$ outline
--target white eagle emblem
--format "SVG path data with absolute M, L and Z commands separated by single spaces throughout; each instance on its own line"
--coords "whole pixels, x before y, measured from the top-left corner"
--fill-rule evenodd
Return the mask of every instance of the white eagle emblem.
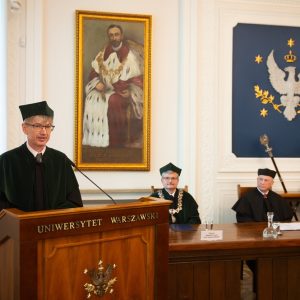
M 285 106 L 283 113 L 286 118 L 290 121 L 294 119 L 297 113 L 295 108 L 298 106 L 300 98 L 300 72 L 297 76 L 298 79 L 296 81 L 296 67 L 292 66 L 288 66 L 282 70 L 278 67 L 273 54 L 274 50 L 272 50 L 269 55 L 267 59 L 267 64 L 269 75 L 269 79 L 273 87 L 281 96 L 280 98 L 282 106 Z

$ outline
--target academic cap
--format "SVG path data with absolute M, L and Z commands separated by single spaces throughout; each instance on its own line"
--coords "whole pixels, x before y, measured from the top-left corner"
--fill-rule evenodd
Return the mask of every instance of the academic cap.
M 53 110 L 49 107 L 46 101 L 43 101 L 39 102 L 29 104 L 21 105 L 20 104 L 19 108 L 21 112 L 23 120 L 24 120 L 30 117 L 39 115 L 51 117 L 53 118 L 54 114 Z
M 181 173 L 181 169 L 177 167 L 170 162 L 171 163 L 169 163 L 166 165 L 160 168 L 160 172 L 161 176 L 164 172 L 171 171 L 172 171 L 178 174 L 179 177 Z
M 258 175 L 270 176 L 270 177 L 274 178 L 276 176 L 276 172 L 267 168 L 263 169 L 258 169 Z

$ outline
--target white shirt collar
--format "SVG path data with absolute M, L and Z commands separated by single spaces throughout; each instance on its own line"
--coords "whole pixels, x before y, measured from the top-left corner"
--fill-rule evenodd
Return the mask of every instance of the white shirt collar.
M 257 190 L 263 195 L 268 195 L 269 191 L 268 191 L 265 193 L 263 193 L 257 186 Z
M 176 188 L 175 191 L 172 193 L 170 193 L 166 190 L 169 195 L 174 197 L 176 192 Z
M 44 149 L 40 152 L 38 152 L 31 147 L 28 142 L 27 140 L 26 145 L 28 149 L 33 155 L 35 158 L 37 154 L 40 153 L 44 154 L 44 153 L 46 149 L 46 147 L 44 147 Z
M 115 47 L 112 46 L 112 48 L 115 52 L 116 51 L 120 50 L 121 46 L 122 48 L 123 42 L 121 42 L 119 46 Z

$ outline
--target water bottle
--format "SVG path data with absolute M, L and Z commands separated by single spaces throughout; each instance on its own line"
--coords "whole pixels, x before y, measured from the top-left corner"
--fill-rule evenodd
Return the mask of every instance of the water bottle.
M 272 212 L 267 212 L 268 224 L 268 225 L 263 231 L 263 238 L 266 239 L 276 239 L 278 237 L 278 233 L 276 229 L 273 226 L 273 221 L 274 213 Z

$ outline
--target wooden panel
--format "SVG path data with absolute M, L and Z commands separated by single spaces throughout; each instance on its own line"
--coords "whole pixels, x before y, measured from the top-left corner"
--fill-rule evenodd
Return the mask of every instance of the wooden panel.
M 279 257 L 259 259 L 258 262 L 258 295 L 259 299 L 272 299 L 276 300 L 289 299 L 298 300 L 300 296 L 300 289 L 299 285 L 300 279 L 300 256 L 296 257 Z
M 189 263 L 181 263 L 179 264 L 173 265 L 169 265 L 169 299 L 175 300 L 190 299 L 194 299 L 193 296 L 193 286 L 194 282 L 193 277 L 193 264 Z
M 217 300 L 228 300 L 226 299 L 235 300 L 240 300 L 240 290 L 241 292 L 239 281 L 240 283 L 240 260 L 230 261 L 221 261 L 217 260 L 219 261 L 214 261 L 210 263 L 210 299 Z
M 193 286 L 194 282 L 193 277 L 194 277 L 193 272 L 193 264 L 189 263 L 183 263 L 177 265 L 177 271 L 176 269 L 177 276 L 176 280 L 177 290 L 177 299 L 193 299 Z
M 194 265 L 194 299 L 196 300 L 205 299 L 209 299 L 210 295 L 210 266 L 209 262 L 195 262 Z
M 300 256 L 296 256 L 298 257 L 289 258 L 288 261 L 287 266 L 288 272 L 287 270 L 288 276 L 287 275 L 288 280 L 287 291 L 288 296 L 284 299 L 291 300 L 299 300 L 300 298 Z
M 168 230 L 169 226 L 168 222 L 163 224 L 158 224 L 156 227 L 156 242 L 155 244 L 157 248 L 155 252 L 156 256 L 155 275 L 155 295 L 154 299 L 159 299 L 163 300 L 167 299 L 168 295 L 168 288 L 166 288 L 168 282 L 168 270 L 166 267 L 166 262 L 168 262 L 169 252 L 169 248 L 168 239 Z
M 176 282 L 177 274 L 176 272 L 177 268 L 177 264 L 169 264 L 168 269 L 168 298 L 169 300 L 173 300 L 176 299 L 177 295 L 177 287 Z
M 84 283 L 92 283 L 90 277 L 83 273 L 85 269 L 94 270 L 98 268 L 98 263 L 101 258 L 105 269 L 108 264 L 117 264 L 114 274 L 118 281 L 114 284 L 114 294 L 103 295 L 102 299 L 119 300 L 127 299 L 138 300 L 165 300 L 167 295 L 168 231 L 168 208 L 170 201 L 148 198 L 144 198 L 124 205 L 105 205 L 97 207 L 90 207 L 33 212 L 23 212 L 17 209 L 7 209 L 0 211 L 0 248 L 10 239 L 14 242 L 6 250 L 3 246 L 0 251 L 1 274 L 13 274 L 6 277 L 0 276 L 1 293 L 7 292 L 7 287 L 13 287 L 13 293 L 1 295 L 1 299 L 10 300 L 64 299 L 69 300 L 86 298 L 87 294 L 84 288 Z M 5 258 L 9 252 L 12 256 L 11 263 Z
M 32 240 L 20 242 L 20 247 L 16 248 L 20 252 L 20 256 L 17 260 L 20 266 L 19 274 L 20 278 L 19 277 L 20 283 L 20 299 L 22 300 L 26 297 L 28 299 L 36 299 L 37 287 L 37 246 L 36 242 Z
M 225 282 L 226 284 L 225 275 L 225 268 L 224 261 L 216 261 L 210 263 L 210 293 L 211 295 L 209 299 L 216 300 L 226 299 L 225 298 Z
M 240 260 L 230 261 L 221 261 L 211 261 L 179 263 L 175 264 L 171 263 L 169 265 L 169 299 L 176 300 L 189 299 L 198 300 L 202 299 L 227 300 L 227 299 L 236 300 L 240 300 L 240 286 L 238 285 L 240 277 Z
M 273 295 L 272 290 L 273 292 L 273 273 L 272 266 L 273 262 L 271 258 L 264 258 L 262 259 L 258 259 L 257 262 L 257 295 L 258 299 L 272 299 Z
M 287 293 L 288 289 L 285 287 L 288 287 L 288 262 L 287 258 L 278 258 L 273 260 L 273 299 L 275 300 L 288 299 L 288 295 Z
M 0 264 L 1 268 L 0 273 L 0 299 L 4 299 L 11 300 L 15 299 L 15 293 L 13 277 L 14 269 L 16 267 L 13 260 L 14 242 L 12 239 L 8 238 L 0 242 Z
M 39 257 L 43 257 L 43 261 L 39 264 L 39 299 L 56 299 L 58 294 L 60 299 L 83 299 L 87 297 L 82 283 L 91 283 L 90 277 L 82 272 L 86 269 L 97 269 L 99 260 L 103 260 L 103 267 L 106 268 L 108 264 L 116 264 L 117 268 L 113 272 L 113 277 L 117 277 L 117 281 L 114 285 L 114 293 L 111 295 L 107 294 L 101 299 L 114 299 L 119 300 L 136 299 L 141 300 L 154 299 L 154 279 L 152 274 L 154 274 L 154 251 L 153 247 L 154 231 L 152 227 L 144 227 L 141 229 L 131 229 L 106 233 L 93 234 L 66 238 L 50 239 L 41 242 L 39 246 Z
M 240 283 L 240 279 L 241 261 L 239 260 L 235 260 L 233 261 L 227 261 L 225 262 L 225 266 L 226 274 L 225 272 L 226 284 L 225 290 L 226 292 L 225 299 L 238 300 L 240 299 L 241 289 L 241 285 L 236 283 Z

